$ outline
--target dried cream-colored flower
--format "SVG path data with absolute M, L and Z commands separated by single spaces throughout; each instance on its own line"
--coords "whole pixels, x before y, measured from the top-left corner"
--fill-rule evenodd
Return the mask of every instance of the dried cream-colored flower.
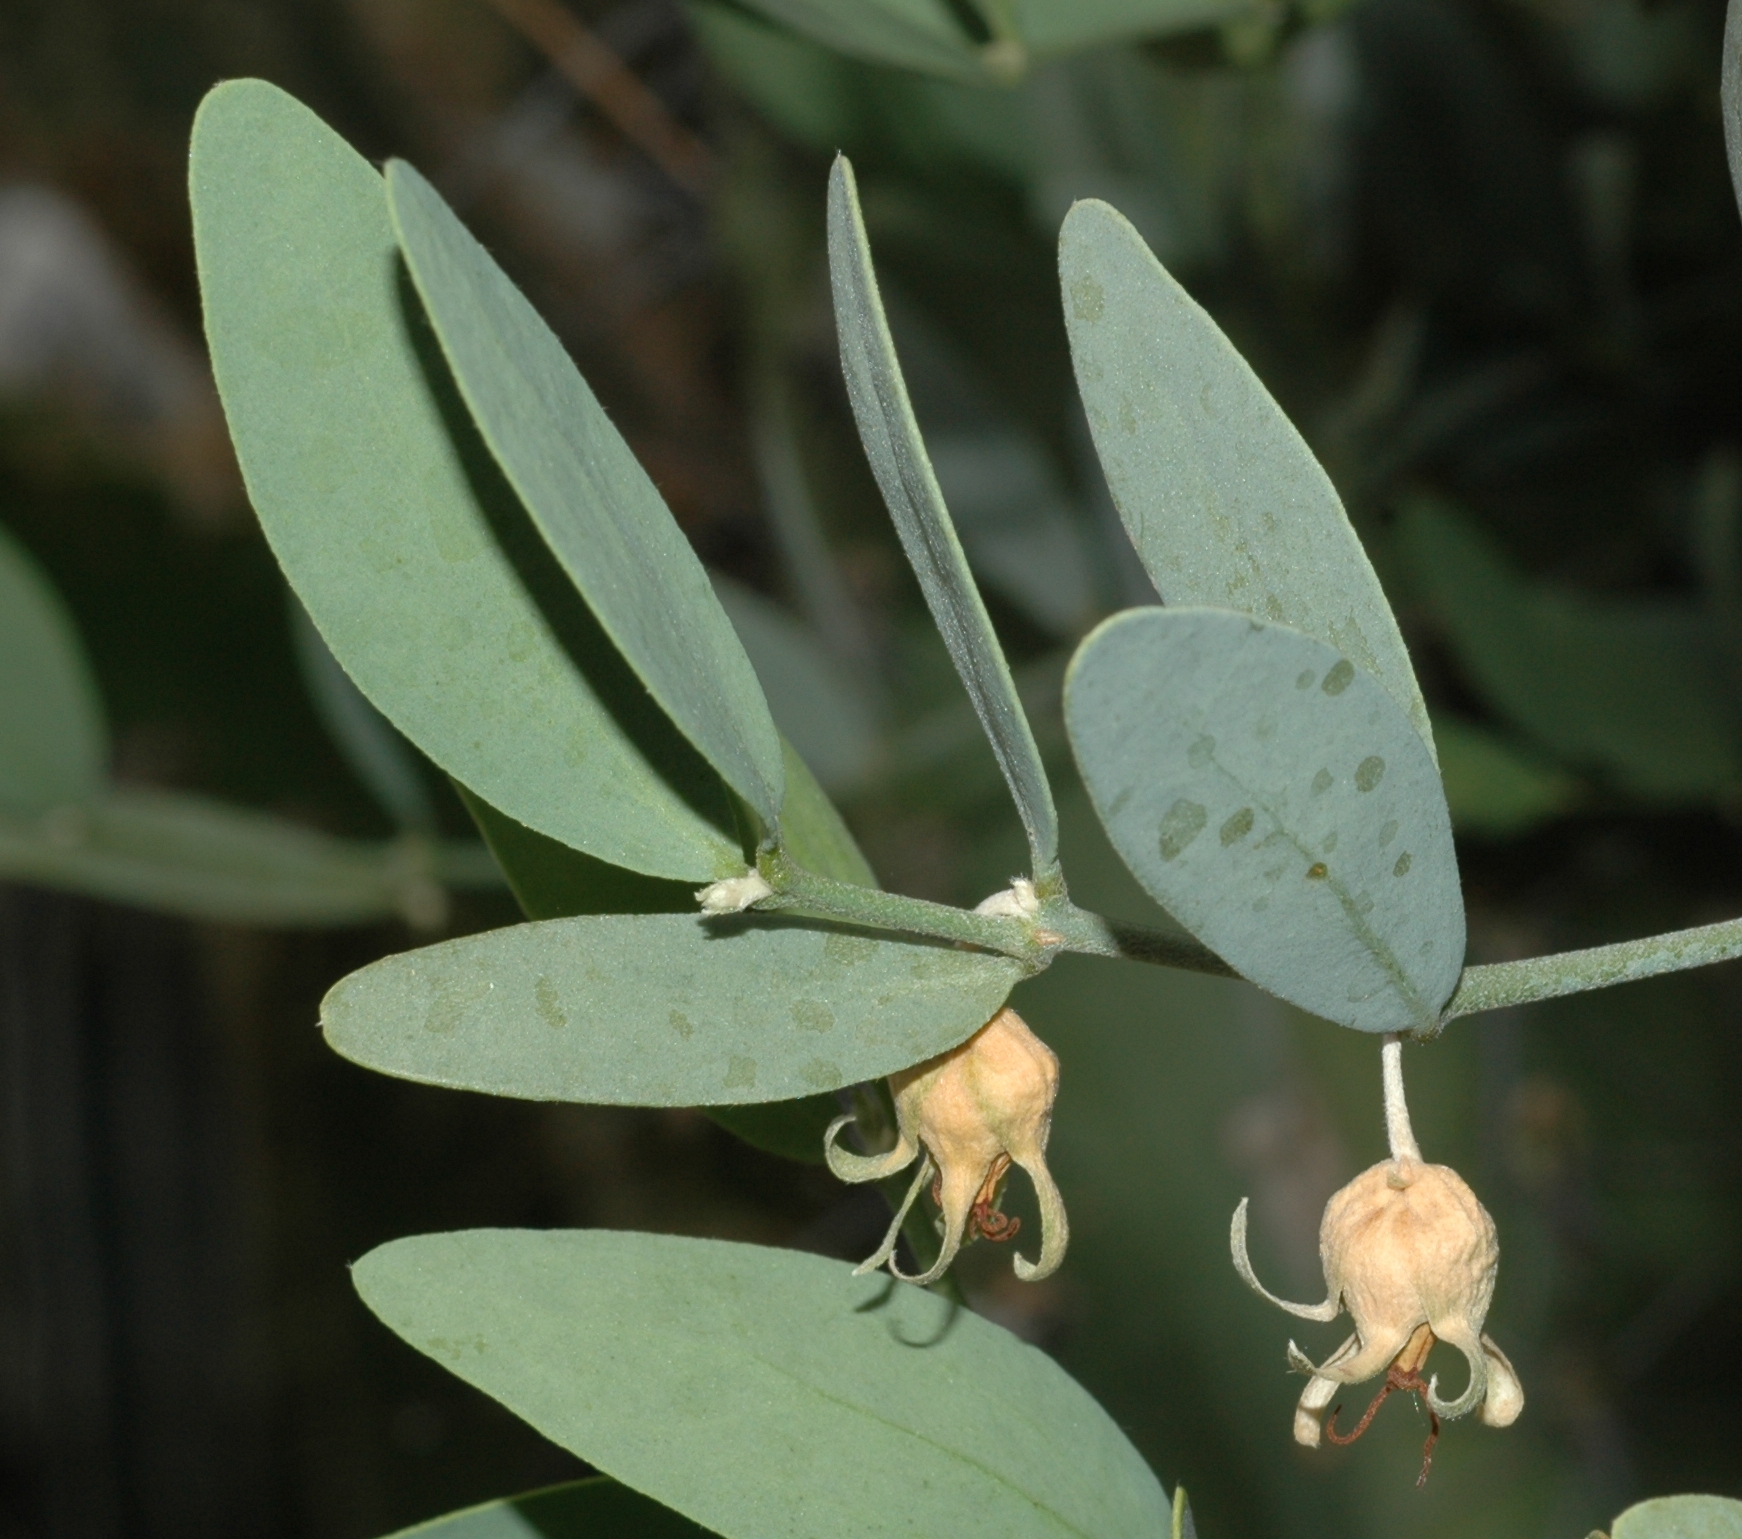
M 1441 1418 L 1453 1419 L 1478 1409 L 1486 1425 L 1506 1427 L 1521 1413 L 1525 1396 L 1511 1363 L 1482 1329 L 1493 1293 L 1499 1259 L 1495 1224 L 1465 1182 L 1449 1167 L 1425 1164 L 1410 1129 L 1402 1092 L 1399 1040 L 1387 1037 L 1383 1053 L 1387 1119 L 1393 1157 L 1360 1174 L 1329 1200 L 1321 1223 L 1320 1246 L 1328 1297 L 1320 1306 L 1299 1305 L 1274 1297 L 1258 1282 L 1247 1254 L 1247 1202 L 1243 1199 L 1234 1215 L 1230 1239 L 1234 1263 L 1242 1278 L 1266 1300 L 1302 1318 L 1328 1322 L 1347 1308 L 1356 1333 L 1318 1367 L 1289 1342 L 1288 1363 L 1310 1379 L 1297 1405 L 1293 1435 L 1303 1446 L 1318 1447 L 1322 1429 L 1333 1442 L 1348 1443 L 1364 1432 L 1381 1403 L 1396 1389 L 1420 1394 L 1431 1416 L 1420 1481 L 1426 1479 Z M 1341 1435 L 1320 1420 L 1341 1385 L 1364 1382 L 1384 1372 L 1386 1381 L 1352 1433 Z M 1460 1350 L 1470 1369 L 1464 1393 L 1449 1402 L 1439 1395 L 1437 1378 L 1424 1380 L 1421 1371 L 1436 1340 Z
M 838 1117 L 824 1136 L 829 1167 L 844 1181 L 861 1182 L 888 1177 L 921 1157 L 920 1168 L 879 1249 L 856 1270 L 861 1275 L 887 1263 L 893 1275 L 925 1285 L 942 1275 L 966 1240 L 980 1236 L 997 1241 L 1014 1238 L 1020 1223 L 999 1211 L 1000 1189 L 1012 1163 L 1028 1172 L 1041 1212 L 1042 1240 L 1038 1261 L 1014 1257 L 1016 1275 L 1033 1281 L 1050 1275 L 1062 1262 L 1069 1236 L 1062 1199 L 1047 1169 L 1044 1157 L 1059 1074 L 1057 1058 L 1007 1006 L 967 1041 L 951 1051 L 890 1077 L 899 1133 L 895 1148 L 883 1155 L 859 1156 L 839 1148 L 835 1139 L 852 1118 Z M 906 1278 L 893 1259 L 903 1221 L 929 1178 L 941 1210 L 942 1242 L 937 1261 L 921 1276 Z

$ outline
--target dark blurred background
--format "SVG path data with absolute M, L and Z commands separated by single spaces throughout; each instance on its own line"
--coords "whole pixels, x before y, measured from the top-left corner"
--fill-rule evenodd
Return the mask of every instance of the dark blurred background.
M 396 833 L 300 659 L 282 583 L 243 497 L 205 362 L 183 171 L 193 109 L 215 80 L 261 74 L 303 98 L 369 157 L 406 156 L 430 176 L 556 327 L 722 585 L 787 730 L 843 806 L 887 886 L 971 903 L 1019 869 L 1021 836 L 858 454 L 836 362 L 821 244 L 830 153 L 852 153 L 920 417 L 1057 777 L 1075 897 L 1140 919 L 1150 907 L 1095 831 L 1058 726 L 1058 678 L 1076 636 L 1147 591 L 1111 515 L 1074 398 L 1052 262 L 1058 221 L 1076 196 L 1113 201 L 1221 323 L 1325 460 L 1398 608 L 1437 721 L 1479 961 L 1518 957 L 1742 915 L 1742 230 L 1723 158 L 1716 0 L 1399 0 L 1267 9 L 1042 63 L 1013 87 L 962 83 L 851 58 L 719 0 L 9 0 L 0 11 L 0 519 L 68 605 L 108 707 L 115 783 L 191 792 L 357 842 Z M 883 1229 L 876 1195 L 742 1146 L 700 1114 L 516 1104 L 390 1082 L 338 1060 L 314 1029 L 323 989 L 376 955 L 515 917 L 505 893 L 466 891 L 367 924 L 272 927 L 101 901 L 42 874 L 0 889 L 0 1536 L 356 1539 L 578 1472 L 580 1465 L 379 1328 L 349 1291 L 346 1263 L 393 1235 L 478 1224 L 645 1227 L 863 1255 Z M 1280 1293 L 1317 1296 L 1317 1216 L 1328 1193 L 1384 1150 L 1372 1041 L 1304 1017 L 1242 985 L 1067 957 L 1014 1001 L 1064 1061 L 1053 1149 L 1075 1236 L 1064 1272 L 1030 1288 L 984 1243 L 961 1266 L 973 1305 L 1052 1351 L 1111 1409 L 1167 1483 L 1185 1482 L 1205 1536 L 1582 1536 L 1638 1497 L 1691 1488 L 1742 1496 L 1742 970 L 1731 966 L 1459 1022 L 1407 1063 L 1422 1146 L 1466 1175 L 1499 1222 L 1504 1260 L 1490 1329 L 1522 1373 L 1529 1409 L 1511 1431 L 1450 1427 L 1424 1492 L 1414 1488 L 1422 1423 L 1400 1402 L 1351 1450 L 1294 1447 L 1284 1318 L 1244 1291 L 1226 1261 L 1227 1216 L 1250 1193 L 1258 1268 Z M 652 94 L 638 102 L 584 63 L 604 47 Z M 458 801 L 426 774 L 440 832 L 467 835 Z

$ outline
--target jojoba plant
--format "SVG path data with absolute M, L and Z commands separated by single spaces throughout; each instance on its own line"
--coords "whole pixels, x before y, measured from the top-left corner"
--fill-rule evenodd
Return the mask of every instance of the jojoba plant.
M 388 957 L 339 982 L 322 1005 L 327 1041 L 356 1063 L 417 1081 L 524 1098 L 709 1109 L 738 1134 L 772 1149 L 805 1148 L 850 1182 L 917 1168 L 883 1245 L 858 1269 L 796 1252 L 639 1233 L 476 1231 L 397 1240 L 356 1264 L 356 1288 L 387 1326 L 611 1477 L 519 1503 L 582 1523 L 691 1522 L 720 1535 L 1179 1535 L 1189 1522 L 1113 1421 L 1047 1357 L 938 1292 L 871 1275 L 907 1237 L 925 1285 L 941 1278 L 965 1239 L 1012 1235 L 1000 1192 L 1013 1166 L 1035 1183 L 1042 1230 L 1016 1275 L 1036 1279 L 1066 1263 L 1065 1206 L 1043 1157 L 1061 1065 L 1008 1005 L 1012 992 L 1066 951 L 1239 976 L 1328 1021 L 1380 1039 L 1390 1156 L 1333 1197 L 1322 1226 L 1326 1302 L 1282 1307 L 1314 1320 L 1350 1312 L 1355 1334 L 1322 1364 L 1288 1352 L 1306 1379 L 1294 1436 L 1316 1446 L 1337 1386 L 1370 1380 L 1420 1395 L 1438 1425 L 1472 1413 L 1501 1428 L 1524 1409 L 1518 1375 L 1483 1330 L 1499 1257 L 1494 1223 L 1459 1175 L 1421 1159 L 1403 1102 L 1400 1055 L 1461 1015 L 1742 955 L 1742 921 L 1521 963 L 1466 968 L 1463 901 L 1431 727 L 1399 627 L 1326 473 L 1243 359 L 1111 206 L 1079 202 L 1063 224 L 1058 265 L 1073 361 L 1097 452 L 1130 540 L 1164 602 L 1114 615 L 1082 641 L 1063 685 L 1069 744 L 1108 839 L 1172 922 L 1120 924 L 1071 901 L 1047 770 L 928 461 L 885 318 L 850 165 L 837 159 L 827 190 L 830 267 L 845 380 L 873 475 L 1022 818 L 1030 870 L 972 911 L 884 892 L 807 766 L 781 737 L 746 654 L 688 543 L 556 338 L 426 180 L 397 160 L 380 173 L 282 90 L 243 80 L 214 89 L 195 122 L 191 174 L 200 279 L 216 375 L 251 499 L 284 572 L 333 653 L 366 696 L 458 784 L 529 915 L 528 923 Z M 888 1151 L 841 1142 L 887 1079 L 897 1137 Z M 1443 1395 L 1426 1362 L 1436 1340 L 1464 1354 L 1467 1387 Z M 1246 1255 L 1244 1205 L 1232 1228 L 1235 1266 L 1262 1293 Z M 916 1216 L 933 1178 L 942 1239 Z

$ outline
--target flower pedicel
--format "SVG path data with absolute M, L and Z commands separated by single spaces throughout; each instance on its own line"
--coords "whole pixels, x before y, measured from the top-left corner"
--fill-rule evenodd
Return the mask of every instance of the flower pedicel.
M 1247 1201 L 1243 1198 L 1232 1219 L 1231 1246 L 1234 1264 L 1242 1278 L 1265 1299 L 1300 1318 L 1328 1322 L 1347 1308 L 1356 1333 L 1317 1367 L 1290 1340 L 1288 1364 L 1309 1377 L 1295 1413 L 1294 1438 L 1306 1447 L 1319 1447 L 1322 1431 L 1333 1443 L 1351 1443 L 1364 1432 L 1383 1401 L 1397 1389 L 1421 1396 L 1431 1419 L 1418 1486 L 1427 1478 L 1441 1422 L 1478 1410 L 1485 1425 L 1509 1426 L 1523 1410 L 1524 1394 L 1511 1363 L 1482 1328 L 1493 1295 L 1498 1263 L 1496 1226 L 1466 1183 L 1449 1167 L 1425 1164 L 1415 1141 L 1403 1095 L 1400 1038 L 1388 1036 L 1381 1051 L 1391 1158 L 1368 1169 L 1331 1197 L 1321 1222 L 1320 1249 L 1327 1289 L 1326 1302 L 1311 1307 L 1278 1299 L 1258 1282 L 1247 1254 Z M 1353 1430 L 1343 1435 L 1319 1420 L 1341 1385 L 1365 1382 L 1384 1371 L 1386 1380 Z M 1437 1377 L 1423 1380 L 1422 1370 L 1435 1341 L 1445 1341 L 1464 1354 L 1470 1373 L 1464 1392 L 1450 1402 L 1439 1395 Z

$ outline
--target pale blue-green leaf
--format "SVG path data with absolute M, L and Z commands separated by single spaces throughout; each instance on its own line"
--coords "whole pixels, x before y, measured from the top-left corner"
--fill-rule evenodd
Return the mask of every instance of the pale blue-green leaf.
M 876 772 L 882 749 L 876 713 L 852 671 L 837 662 L 811 628 L 753 590 L 717 573 L 712 575 L 716 594 L 752 662 L 780 731 L 813 769 L 820 784 L 837 795 L 860 787 Z
M 108 745 L 101 698 L 73 621 L 49 581 L 26 552 L 0 528 L 0 808 L 19 814 L 40 812 L 95 795 L 105 779 Z
M 1547 821 L 1575 810 L 1584 798 L 1578 781 L 1530 750 L 1493 731 L 1459 718 L 1435 713 L 1434 729 L 1444 787 L 1454 827 L 1459 832 L 1501 838 L 1519 835 Z
M 998 759 L 1027 832 L 1035 875 L 1049 874 L 1057 863 L 1057 824 L 1050 785 L 1016 688 L 944 503 L 913 414 L 880 299 L 850 164 L 838 155 L 831 173 L 828 198 L 828 237 L 831 277 L 843 369 L 857 425 L 872 469 L 927 602 Z
M 1079 649 L 1065 681 L 1066 723 L 1084 780 L 1113 843 L 1142 885 L 1182 924 L 1244 976 L 1280 997 L 1333 1021 L 1367 1031 L 1432 1030 L 1464 964 L 1464 918 L 1446 801 L 1432 760 L 1410 721 L 1378 682 L 1318 639 L 1225 609 L 1129 610 L 1098 627 Z
M 393 161 L 386 172 L 389 204 L 404 256 L 457 383 L 487 444 L 547 542 L 610 638 L 681 732 L 760 816 L 771 833 L 778 823 L 783 767 L 778 735 L 749 659 L 716 599 L 705 571 L 655 486 L 611 422 L 555 334 L 424 178 L 405 162 Z
M 62 806 L 35 818 L 0 817 L 0 875 L 157 910 L 222 922 L 280 926 L 353 924 L 401 914 L 416 923 L 435 922 L 444 908 L 443 885 L 496 885 L 499 879 L 481 850 L 410 840 L 380 844 L 345 841 L 269 816 L 178 793 L 116 788 L 81 804 Z
M 1600 599 L 1527 581 L 1508 563 L 1493 541 L 1445 505 L 1420 500 L 1408 507 L 1400 524 L 1401 543 L 1418 588 L 1428 600 L 1471 684 L 1511 724 L 1569 765 L 1599 773 L 1639 797 L 1670 803 L 1701 802 L 1742 779 L 1742 722 L 1716 628 L 1705 611 L 1692 602 L 1661 599 Z
M 1677 1495 L 1649 1500 L 1629 1508 L 1616 1519 L 1612 1528 L 1611 1539 L 1742 1539 L 1742 1502 L 1730 1498 L 1705 1495 Z
M 350 767 L 381 808 L 401 830 L 427 833 L 436 826 L 434 807 L 416 761 L 402 739 L 349 678 L 293 593 L 289 604 L 292 638 L 300 673 L 319 718 Z
M 390 1539 L 690 1539 L 710 1533 L 678 1513 L 606 1477 L 597 1477 L 490 1502 L 448 1514 L 395 1533 Z
M 749 8 L 839 52 L 874 63 L 889 64 L 958 78 L 983 79 L 987 77 L 978 49 L 963 30 L 945 0 L 745 0 Z
M 1061 231 L 1059 261 L 1067 326 L 1077 380 L 1106 479 L 1131 539 L 1165 603 L 1226 607 L 1289 626 L 1330 645 L 1380 681 L 1432 749 L 1431 729 L 1406 647 L 1374 571 L 1325 472 L 1296 429 L 1215 323 L 1159 263 L 1129 221 L 1105 203 L 1088 199 L 1073 206 Z
M 718 780 L 652 705 L 549 556 L 471 426 L 405 278 L 380 176 L 319 119 L 275 86 L 242 80 L 215 87 L 195 118 L 189 179 L 207 333 L 221 395 L 249 493 L 279 562 L 335 655 L 370 700 L 438 765 L 526 824 L 598 857 L 648 873 L 701 882 L 742 869 L 742 856 Z
M 1023 972 L 1011 958 L 806 924 L 759 919 L 707 922 L 695 915 L 592 915 L 519 925 L 387 957 L 339 981 L 322 1002 L 322 1025 L 333 1048 L 366 1067 L 416 1081 L 530 1099 L 673 1106 L 749 1103 L 794 1098 L 879 1077 L 949 1049 L 969 1036 L 997 1010 Z
M 821 1257 L 738 1244 L 649 1234 L 485 1230 L 403 1239 L 378 1248 L 355 1265 L 352 1278 L 365 1303 L 396 1333 L 601 1470 L 732 1539 L 910 1539 L 914 1536 L 997 1535 L 1001 1539 L 1151 1539 L 1167 1531 L 1168 1507 L 1159 1483 L 1109 1416 L 1045 1354 L 944 1298 Z

